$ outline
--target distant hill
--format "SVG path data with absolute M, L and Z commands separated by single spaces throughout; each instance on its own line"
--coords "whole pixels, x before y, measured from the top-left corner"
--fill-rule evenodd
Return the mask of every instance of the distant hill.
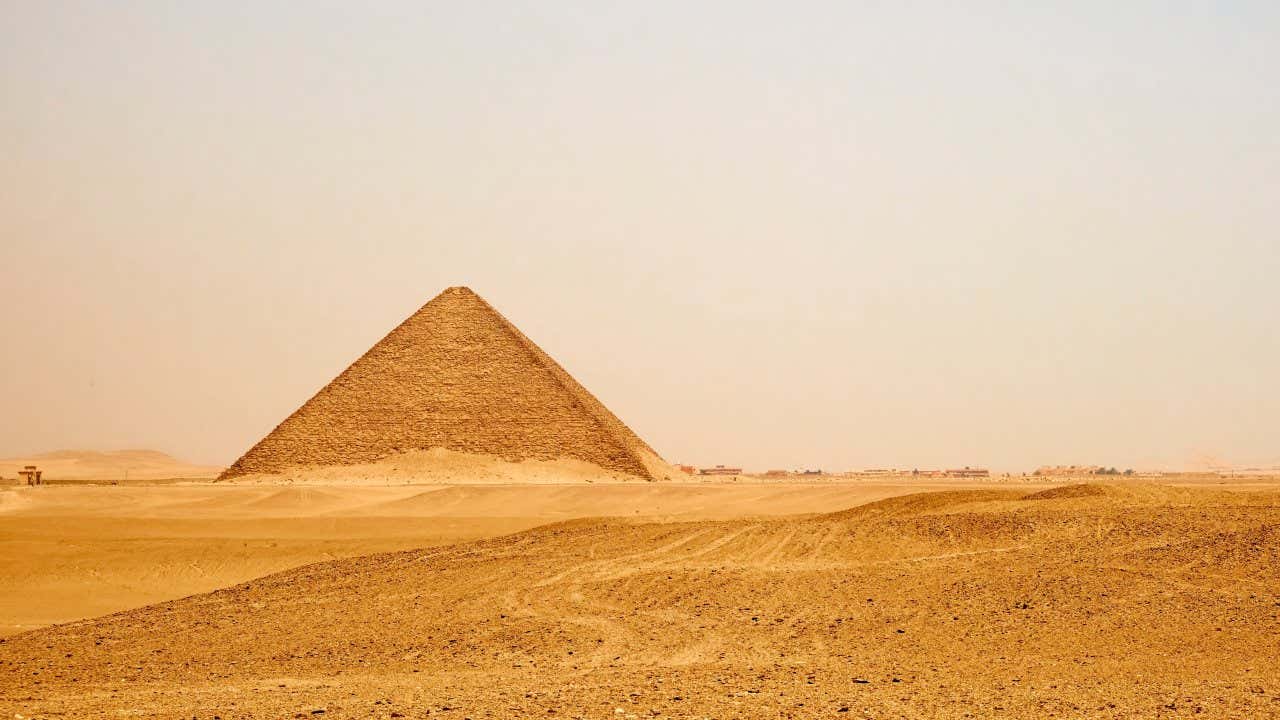
M 121 479 L 152 480 L 176 478 L 212 478 L 222 471 L 222 467 L 190 464 L 158 451 L 133 449 L 112 451 L 64 450 L 26 456 L 0 459 L 0 477 L 15 478 L 24 465 L 37 465 L 47 480 L 117 480 Z

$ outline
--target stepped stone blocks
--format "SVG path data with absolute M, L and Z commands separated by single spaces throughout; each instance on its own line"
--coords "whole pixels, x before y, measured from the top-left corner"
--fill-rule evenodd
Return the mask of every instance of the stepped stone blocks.
M 349 465 L 374 462 L 401 453 L 437 448 L 496 456 L 508 461 L 578 459 L 609 470 L 649 479 L 661 479 L 668 468 L 655 452 L 554 361 L 477 294 L 465 287 L 450 287 L 393 330 L 221 474 L 224 479 L 248 474 L 281 472 L 294 468 Z

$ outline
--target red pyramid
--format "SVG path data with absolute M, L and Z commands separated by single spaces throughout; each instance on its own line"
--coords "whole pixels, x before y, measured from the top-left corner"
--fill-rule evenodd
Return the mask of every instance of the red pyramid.
M 374 462 L 398 453 L 443 448 L 452 451 L 487 454 L 511 461 L 571 458 L 592 463 L 604 469 L 657 480 L 665 465 L 659 455 L 511 323 L 468 287 L 452 287 L 439 294 L 387 335 L 229 467 L 220 477 L 229 478 L 252 473 L 279 473 L 295 468 L 350 465 Z

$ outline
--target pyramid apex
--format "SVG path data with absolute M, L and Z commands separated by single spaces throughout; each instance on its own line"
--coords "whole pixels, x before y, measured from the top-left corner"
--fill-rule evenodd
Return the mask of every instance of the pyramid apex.
M 432 298 L 431 302 L 442 299 L 452 297 L 470 300 L 475 299 L 481 299 L 478 293 L 474 292 L 470 287 L 462 285 L 448 286 Z

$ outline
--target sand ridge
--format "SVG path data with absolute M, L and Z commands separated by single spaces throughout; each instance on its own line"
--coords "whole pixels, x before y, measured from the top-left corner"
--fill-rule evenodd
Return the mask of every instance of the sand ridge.
M 0 587 L 21 588 L 21 592 L 0 593 L 0 636 L 212 590 L 273 572 L 320 560 L 466 541 L 524 530 L 541 524 L 588 516 L 648 517 L 663 520 L 720 518 L 825 511 L 922 488 L 896 484 L 692 484 L 630 482 L 441 485 L 293 484 L 235 482 L 144 485 L 56 485 L 37 488 L 0 488 Z

